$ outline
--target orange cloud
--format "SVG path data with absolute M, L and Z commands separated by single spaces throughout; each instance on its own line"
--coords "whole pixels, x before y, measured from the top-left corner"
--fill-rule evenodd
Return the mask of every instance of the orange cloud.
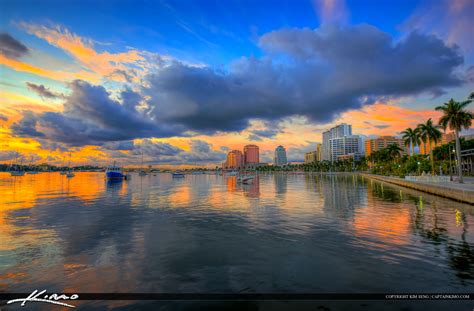
M 46 69 L 31 65 L 21 61 L 13 59 L 8 58 L 0 54 L 0 65 L 3 65 L 17 71 L 31 73 L 40 76 L 59 81 L 79 79 L 86 80 L 95 83 L 99 81 L 100 77 L 95 74 L 91 72 L 83 71 L 75 72 L 59 71 Z
M 82 38 L 66 29 L 59 26 L 49 27 L 25 23 L 21 23 L 21 26 L 29 33 L 34 35 L 63 50 L 81 63 L 85 67 L 97 74 L 103 77 L 124 82 L 126 80 L 124 76 L 116 73 L 119 71 L 123 71 L 130 69 L 127 65 L 132 64 L 140 66 L 141 62 L 145 61 L 145 57 L 137 50 L 130 50 L 126 52 L 118 53 L 98 52 L 94 49 L 93 40 Z

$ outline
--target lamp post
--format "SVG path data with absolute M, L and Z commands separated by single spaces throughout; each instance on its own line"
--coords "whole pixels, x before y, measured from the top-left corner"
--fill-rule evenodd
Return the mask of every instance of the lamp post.
M 422 164 L 418 161 L 417 163 L 418 167 L 418 174 L 421 175 L 420 172 L 420 164 Z

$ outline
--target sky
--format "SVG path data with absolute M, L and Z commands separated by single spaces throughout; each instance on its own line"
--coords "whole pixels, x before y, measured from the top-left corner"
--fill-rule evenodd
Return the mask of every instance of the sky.
M 437 121 L 440 114 L 433 109 L 451 99 L 464 100 L 474 89 L 474 0 L 391 1 L 360 0 L 268 1 L 90 1 L 49 1 L 2 0 L 0 4 L 0 163 L 10 163 L 19 153 L 24 162 L 62 164 L 65 157 L 77 165 L 88 164 L 108 165 L 112 160 L 126 166 L 141 163 L 142 155 L 146 164 L 158 166 L 215 166 L 224 160 L 228 151 L 251 143 L 260 146 L 261 161 L 271 161 L 276 146 L 285 145 L 290 161 L 301 161 L 305 152 L 315 149 L 323 131 L 341 122 L 352 123 L 354 133 L 370 137 L 380 135 L 397 135 L 403 130 L 432 118 Z

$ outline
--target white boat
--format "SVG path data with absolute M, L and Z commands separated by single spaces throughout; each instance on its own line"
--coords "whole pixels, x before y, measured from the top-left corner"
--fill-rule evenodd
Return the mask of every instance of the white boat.
M 237 177 L 237 182 L 239 183 L 248 184 L 252 183 L 255 176 L 251 175 L 241 175 Z
M 237 176 L 237 171 L 229 171 L 225 173 L 227 176 Z
M 140 170 L 139 172 L 139 176 L 146 176 L 147 174 L 144 170 Z
M 66 177 L 69 178 L 71 178 L 75 176 L 74 172 L 72 171 L 70 171 L 66 173 Z

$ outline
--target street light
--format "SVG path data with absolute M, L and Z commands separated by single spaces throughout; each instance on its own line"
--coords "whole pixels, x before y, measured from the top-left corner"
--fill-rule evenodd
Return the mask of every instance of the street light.
M 418 167 L 418 171 L 419 175 L 421 175 L 420 172 L 420 164 L 422 164 L 418 161 L 417 163 Z

